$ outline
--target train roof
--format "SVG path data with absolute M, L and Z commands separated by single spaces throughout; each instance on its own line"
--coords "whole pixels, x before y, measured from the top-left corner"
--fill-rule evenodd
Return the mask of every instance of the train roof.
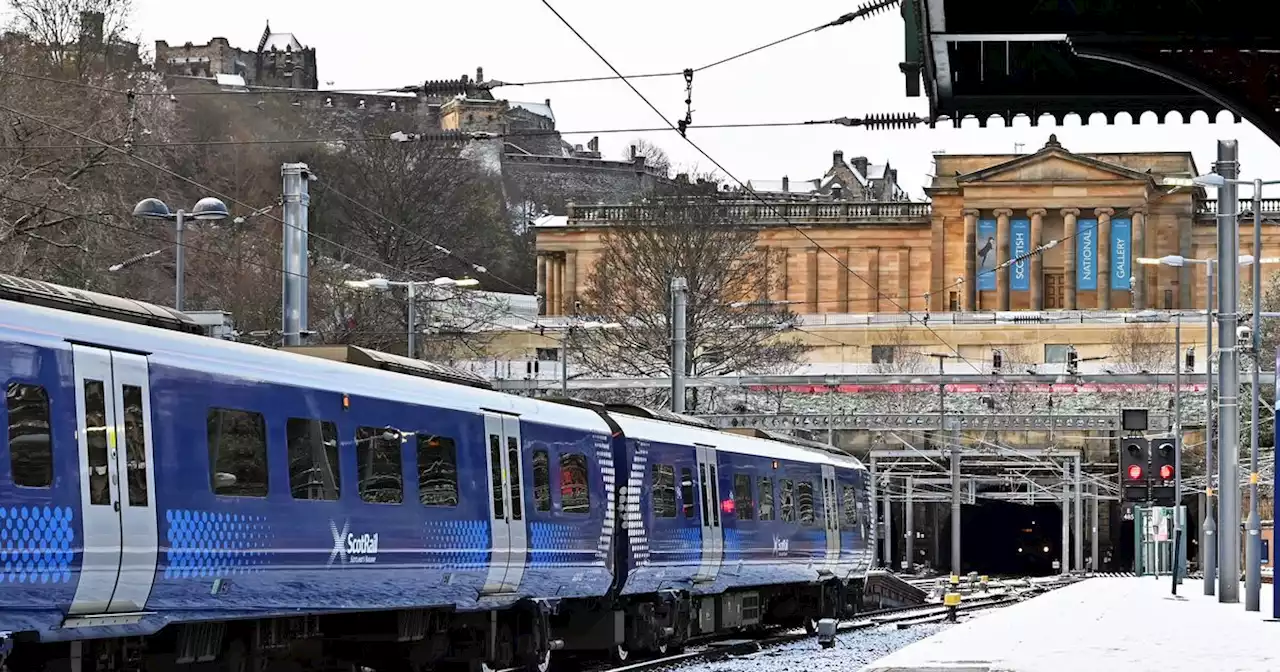
M 607 434 L 609 429 L 602 419 L 590 409 L 541 401 L 490 390 L 410 376 L 401 373 L 192 334 L 179 329 L 154 328 L 144 323 L 135 323 L 11 300 L 0 294 L 0 308 L 5 316 L 0 331 L 16 341 L 65 350 L 70 348 L 72 339 L 79 345 L 105 347 L 147 354 L 152 363 L 203 372 L 216 377 L 230 376 L 273 384 L 306 387 L 340 393 L 412 403 L 462 411 L 491 411 L 514 414 L 548 424 L 592 429 Z

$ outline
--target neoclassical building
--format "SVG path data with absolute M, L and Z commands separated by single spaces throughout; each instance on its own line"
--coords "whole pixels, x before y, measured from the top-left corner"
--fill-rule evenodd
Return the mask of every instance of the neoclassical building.
M 759 192 L 774 205 L 766 206 L 737 194 L 726 197 L 723 207 L 740 209 L 758 230 L 758 260 L 772 273 L 773 299 L 791 301 L 794 311 L 803 314 L 923 311 L 1182 309 L 1204 308 L 1204 266 L 1177 268 L 1135 263 L 1139 257 L 1181 256 L 1199 259 L 1216 255 L 1215 202 L 1200 188 L 1166 186 L 1165 178 L 1187 178 L 1199 173 L 1190 152 L 1073 153 L 1051 136 L 1041 150 L 1027 154 L 936 155 L 932 181 L 926 188 L 930 203 L 871 197 L 857 188 L 859 172 L 837 151 L 825 178 L 802 182 L 806 188 Z M 568 216 L 547 218 L 537 228 L 539 292 L 547 315 L 567 314 L 591 274 L 603 234 L 611 227 L 628 225 L 634 204 L 571 206 Z M 1242 219 L 1241 254 L 1252 254 L 1251 220 Z M 1280 232 L 1264 229 L 1264 248 L 1280 252 Z M 1280 201 L 1264 201 L 1264 215 L 1280 210 Z M 1245 198 L 1240 210 L 1252 208 Z

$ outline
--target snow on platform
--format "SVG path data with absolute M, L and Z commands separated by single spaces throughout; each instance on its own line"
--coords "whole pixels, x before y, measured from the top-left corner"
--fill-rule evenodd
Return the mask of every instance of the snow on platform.
M 1243 604 L 1220 604 L 1216 597 L 1204 596 L 1202 581 L 1185 581 L 1174 598 L 1169 577 L 1094 578 L 982 615 L 891 654 L 861 669 L 865 672 L 1057 672 L 1086 670 L 1091 672 L 1280 671 L 1280 623 L 1268 622 L 1271 593 L 1264 586 L 1262 613 L 1245 611 Z

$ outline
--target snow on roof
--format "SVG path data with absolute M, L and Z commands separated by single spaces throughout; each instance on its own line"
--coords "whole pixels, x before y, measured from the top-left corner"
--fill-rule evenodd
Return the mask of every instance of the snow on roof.
M 798 194 L 808 194 L 819 190 L 821 185 L 821 179 L 811 180 L 790 180 L 785 193 Z M 771 192 L 780 193 L 784 192 L 782 180 L 749 180 L 746 185 L 752 190 L 758 192 Z
M 568 218 L 567 216 L 559 215 L 545 215 L 533 221 L 533 226 L 538 227 L 554 227 L 567 226 Z
M 287 51 L 285 50 L 300 51 L 304 48 L 302 45 L 292 33 L 271 33 L 267 37 L 263 44 L 262 51 Z
M 509 105 L 514 108 L 520 108 L 536 115 L 541 116 L 555 122 L 555 117 L 550 105 L 543 103 L 535 103 L 514 101 L 510 101 Z
M 888 168 L 887 164 L 869 164 L 867 170 L 866 178 L 873 180 L 884 179 Z
M 216 82 L 218 86 L 229 87 L 235 87 L 242 88 L 246 87 L 246 83 L 243 77 L 239 75 L 219 73 L 215 75 Z

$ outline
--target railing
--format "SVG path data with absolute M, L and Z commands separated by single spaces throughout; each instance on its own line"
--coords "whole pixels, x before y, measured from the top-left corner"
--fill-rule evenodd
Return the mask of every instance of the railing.
M 1196 215 L 1213 215 L 1217 214 L 1218 201 L 1215 199 L 1207 199 L 1199 203 L 1196 209 Z M 1269 215 L 1273 214 L 1280 215 L 1280 199 L 1270 199 L 1264 198 L 1261 202 L 1262 205 L 1261 210 L 1264 215 Z M 1253 198 L 1240 198 L 1237 212 L 1251 212 L 1253 208 Z
M 766 204 L 733 201 L 719 203 L 716 207 L 721 209 L 725 220 L 763 224 L 802 223 L 811 225 L 857 223 L 913 224 L 928 224 L 931 213 L 931 204 L 919 202 L 782 202 Z M 567 210 L 569 225 L 601 226 L 650 220 L 658 216 L 666 206 L 649 204 L 595 205 L 570 204 Z

